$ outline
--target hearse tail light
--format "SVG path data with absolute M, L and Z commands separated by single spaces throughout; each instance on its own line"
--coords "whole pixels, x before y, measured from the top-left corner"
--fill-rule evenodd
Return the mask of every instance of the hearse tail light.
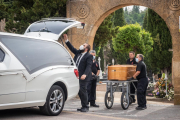
M 74 69 L 74 72 L 77 78 L 79 79 L 79 73 L 77 69 Z

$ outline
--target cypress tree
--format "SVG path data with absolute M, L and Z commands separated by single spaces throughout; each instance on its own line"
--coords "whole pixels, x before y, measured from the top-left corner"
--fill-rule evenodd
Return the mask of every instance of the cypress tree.
M 125 7 L 125 12 L 128 12 L 127 7 Z
M 98 49 L 100 47 L 104 47 L 111 38 L 116 35 L 117 28 L 113 28 L 113 22 L 112 20 L 113 14 L 112 14 L 108 16 L 102 23 L 99 27 L 96 33 L 94 41 L 96 47 L 97 45 Z
M 114 26 L 118 26 L 121 27 L 125 25 L 126 25 L 126 23 L 124 17 L 124 11 L 122 7 L 121 9 L 120 9 L 116 11 L 115 10 L 114 19 Z
M 165 22 L 157 13 L 150 9 L 149 8 L 146 14 L 146 17 L 144 19 L 143 28 L 144 28 L 149 31 L 152 35 L 154 41 L 153 50 L 150 54 L 149 57 L 151 60 L 152 66 L 154 70 L 158 68 L 162 71 L 166 72 L 170 72 L 171 70 L 172 57 L 172 53 L 167 50 L 171 48 L 172 48 L 172 38 L 169 30 Z
M 148 26 L 148 11 L 147 13 L 146 11 L 145 16 L 143 20 L 143 29 L 148 30 L 147 28 Z
M 116 65 L 117 63 L 120 64 L 124 64 L 125 60 L 126 62 L 127 56 L 129 54 L 116 52 L 115 51 L 112 44 L 112 40 L 109 40 L 110 51 L 109 52 L 107 56 L 108 57 L 107 62 L 108 63 L 112 63 L 112 59 L 114 58 L 115 60 Z M 121 27 L 127 24 L 126 23 L 124 16 L 124 11 L 122 7 L 121 9 L 120 9 L 116 11 L 115 10 L 114 20 L 113 18 L 114 25 L 115 27 L 119 26 L 117 27 Z M 128 14 L 127 6 L 125 9 L 125 13 L 126 11 Z
M 115 14 L 112 14 L 108 16 L 102 23 L 98 29 L 95 36 L 94 43 L 95 47 L 94 47 L 96 51 L 98 57 L 96 58 L 100 57 L 101 59 L 101 65 L 100 65 L 103 72 L 104 70 L 104 46 L 106 46 L 109 40 L 112 39 L 113 36 L 115 36 L 118 29 L 117 27 L 113 27 L 113 15 Z
M 128 23 L 126 24 L 135 24 L 136 22 L 140 24 L 142 27 L 143 21 L 143 19 L 145 15 L 145 11 L 140 11 L 140 6 L 133 6 L 132 11 L 128 11 L 126 6 L 124 14 L 125 17 L 125 21 Z

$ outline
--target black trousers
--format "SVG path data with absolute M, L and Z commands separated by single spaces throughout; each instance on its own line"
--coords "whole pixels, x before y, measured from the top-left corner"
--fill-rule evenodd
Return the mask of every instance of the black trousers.
M 142 78 L 138 80 L 137 90 L 137 94 L 138 106 L 141 107 L 146 107 L 146 92 L 148 84 L 148 79 L 146 78 Z
M 80 88 L 78 95 L 79 95 L 81 102 L 82 108 L 89 108 L 88 103 L 88 98 L 87 87 L 88 81 L 84 80 L 79 80 Z
M 130 92 L 131 94 L 135 94 L 135 88 L 136 87 L 137 89 L 137 82 L 133 82 L 134 84 L 133 86 L 132 82 L 130 85 Z M 135 95 L 131 95 L 131 96 L 133 99 L 134 101 L 135 99 Z M 136 86 L 134 87 L 134 85 Z
M 96 86 L 97 80 L 90 80 L 88 83 L 88 87 L 87 85 L 88 91 L 88 103 L 89 101 L 91 105 L 94 105 L 95 104 L 96 96 Z

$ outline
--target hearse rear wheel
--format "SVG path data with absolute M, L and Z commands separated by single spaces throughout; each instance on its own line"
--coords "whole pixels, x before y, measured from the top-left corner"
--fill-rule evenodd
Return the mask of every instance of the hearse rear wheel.
M 62 111 L 64 106 L 65 100 L 65 95 L 63 90 L 60 86 L 54 85 L 53 85 L 49 91 L 48 95 L 47 96 L 45 105 L 40 107 L 41 112 L 44 114 L 51 116 L 55 116 L 59 115 Z

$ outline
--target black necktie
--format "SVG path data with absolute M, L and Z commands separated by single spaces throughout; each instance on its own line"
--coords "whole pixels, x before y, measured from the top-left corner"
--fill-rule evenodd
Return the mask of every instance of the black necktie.
M 83 54 L 80 54 L 77 59 L 76 65 L 78 68 L 78 64 L 82 55 Z

